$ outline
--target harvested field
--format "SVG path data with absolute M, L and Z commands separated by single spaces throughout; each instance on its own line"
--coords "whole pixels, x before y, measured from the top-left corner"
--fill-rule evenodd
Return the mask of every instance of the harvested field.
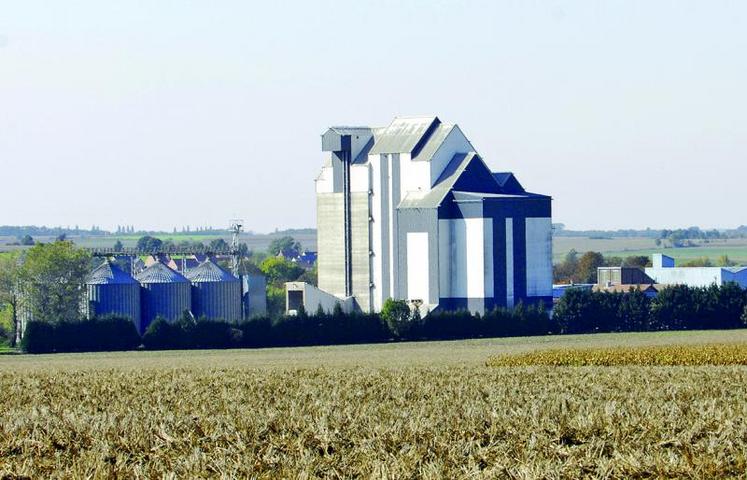
M 728 344 L 678 345 L 635 347 L 554 349 L 537 351 L 521 354 L 495 356 L 488 360 L 488 365 L 501 367 L 542 366 L 708 366 L 747 365 L 747 343 Z
M 150 352 L 0 357 L 0 475 L 61 478 L 146 477 L 371 478 L 518 478 L 743 477 L 747 469 L 747 366 L 666 367 L 489 367 L 484 364 L 490 355 L 570 348 L 633 345 L 684 345 L 747 338 L 747 331 L 579 336 L 218 352 Z

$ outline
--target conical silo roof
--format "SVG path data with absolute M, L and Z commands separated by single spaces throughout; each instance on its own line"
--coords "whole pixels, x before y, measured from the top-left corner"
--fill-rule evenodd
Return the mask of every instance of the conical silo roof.
M 184 276 L 161 263 L 154 263 L 154 264 L 146 268 L 135 277 L 138 282 L 143 283 L 183 283 L 188 281 Z
M 138 282 L 135 279 L 115 264 L 107 260 L 91 272 L 86 281 L 86 284 L 93 285 L 116 284 L 133 284 Z
M 211 260 L 207 260 L 198 266 L 186 272 L 185 275 L 192 283 L 214 282 L 237 282 L 240 280 L 222 268 Z

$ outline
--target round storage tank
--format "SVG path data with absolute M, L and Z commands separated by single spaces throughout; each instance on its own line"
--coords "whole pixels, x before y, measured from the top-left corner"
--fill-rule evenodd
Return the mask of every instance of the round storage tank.
M 185 277 L 161 263 L 155 263 L 142 271 L 135 277 L 141 286 L 141 330 L 144 331 L 159 316 L 170 322 L 178 320 L 183 314 L 185 310 L 189 311 L 191 307 L 191 298 L 190 283 Z
M 135 279 L 115 264 L 107 260 L 98 267 L 94 269 L 87 279 L 86 283 L 88 314 L 89 318 L 99 317 L 107 315 L 116 315 L 130 318 L 139 330 L 141 322 L 140 285 Z
M 205 317 L 210 320 L 222 320 L 230 322 L 239 322 L 242 316 L 241 305 L 241 281 L 209 259 L 186 273 L 186 277 L 192 282 L 192 311 L 196 318 Z

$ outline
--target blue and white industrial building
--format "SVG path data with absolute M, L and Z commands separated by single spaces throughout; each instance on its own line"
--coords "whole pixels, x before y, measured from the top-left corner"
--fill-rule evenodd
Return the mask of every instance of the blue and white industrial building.
M 404 299 L 426 311 L 438 309 L 465 309 L 481 312 L 497 307 L 511 307 L 519 302 L 552 304 L 552 237 L 551 200 L 549 196 L 527 192 L 512 173 L 495 173 L 490 170 L 457 124 L 443 123 L 436 117 L 394 118 L 386 127 L 332 127 L 322 135 L 323 165 L 316 182 L 318 234 L 318 288 L 295 282 L 288 284 L 287 308 L 291 313 L 303 304 L 307 311 L 315 311 L 319 305 L 328 310 L 337 302 L 346 310 L 379 311 L 387 298 Z
M 707 287 L 713 285 L 721 286 L 730 282 L 736 283 L 743 288 L 747 288 L 747 267 L 676 267 L 674 258 L 661 254 L 653 254 L 652 267 L 645 268 L 645 272 L 656 284 L 673 285 L 686 285 L 692 287 Z

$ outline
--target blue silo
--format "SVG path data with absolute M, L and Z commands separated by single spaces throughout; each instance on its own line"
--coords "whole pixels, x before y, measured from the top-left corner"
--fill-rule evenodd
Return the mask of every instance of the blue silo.
M 240 280 L 209 259 L 194 268 L 187 271 L 186 276 L 192 283 L 192 311 L 195 317 L 205 317 L 211 320 L 222 320 L 230 322 L 238 322 L 242 319 L 241 300 L 241 284 Z
M 88 310 L 87 312 L 88 318 L 100 317 L 106 315 L 117 315 L 130 318 L 139 330 L 141 322 L 140 287 L 138 282 L 116 264 L 107 260 L 92 271 L 86 281 L 87 303 Z
M 152 321 L 159 316 L 170 322 L 177 321 L 185 311 L 191 310 L 191 298 L 190 283 L 185 277 L 161 263 L 154 263 L 141 272 L 135 277 L 141 286 L 141 331 L 145 331 Z

